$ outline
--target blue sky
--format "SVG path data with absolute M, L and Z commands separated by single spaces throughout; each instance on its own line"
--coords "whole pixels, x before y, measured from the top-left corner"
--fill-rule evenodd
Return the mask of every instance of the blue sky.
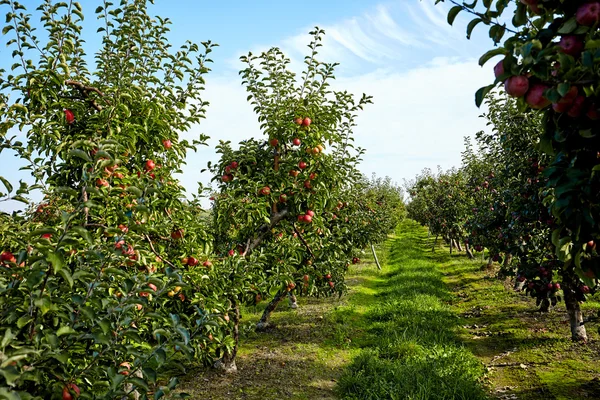
M 366 174 L 388 175 L 397 182 L 413 178 L 422 168 L 440 165 L 444 168 L 459 165 L 464 136 L 472 135 L 485 126 L 473 101 L 475 90 L 493 81 L 492 68 L 495 60 L 482 68 L 477 65 L 477 58 L 492 46 L 484 26 L 477 27 L 472 41 L 465 40 L 465 27 L 469 18 L 461 14 L 452 28 L 446 22 L 446 5 L 434 6 L 434 0 L 361 1 L 357 0 L 247 1 L 156 0 L 156 4 L 150 7 L 151 14 L 170 18 L 173 22 L 169 39 L 175 48 L 188 39 L 197 42 L 208 40 L 220 44 L 213 54 L 212 72 L 208 74 L 205 97 L 210 103 L 205 121 L 185 135 L 191 138 L 203 132 L 211 136 L 210 146 L 190 156 L 181 179 L 189 192 L 196 192 L 196 181 L 208 182 L 211 176 L 199 174 L 209 160 L 215 160 L 214 146 L 220 139 L 238 142 L 249 135 L 260 136 L 260 132 L 237 73 L 241 65 L 237 58 L 249 51 L 256 53 L 276 45 L 292 58 L 293 68 L 301 68 L 310 30 L 317 25 L 327 32 L 321 55 L 322 61 L 341 62 L 334 88 L 373 96 L 375 104 L 367 108 L 359 118 L 355 142 L 368 150 L 360 169 Z M 90 47 L 89 54 L 93 54 L 99 41 L 95 33 L 98 23 L 93 12 L 100 1 L 83 0 L 85 38 Z M 13 180 L 20 178 L 14 159 L 2 153 L 0 157 L 0 174 Z M 2 46 L 0 50 L 0 67 L 6 68 L 11 61 L 7 50 Z M 39 1 L 21 0 L 32 12 Z M 0 209 L 12 208 L 8 203 L 0 203 Z

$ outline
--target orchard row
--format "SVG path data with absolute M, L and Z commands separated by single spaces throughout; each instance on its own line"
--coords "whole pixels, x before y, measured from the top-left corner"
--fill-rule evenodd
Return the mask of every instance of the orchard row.
M 234 148 L 227 141 L 218 144 L 219 162 L 209 165 L 215 189 L 199 188 L 197 196 L 187 200 L 183 186 L 173 177 L 181 170 L 187 151 L 206 143 L 206 135 L 190 142 L 182 134 L 203 119 L 207 103 L 200 100 L 214 44 L 188 42 L 176 50 L 165 41 L 169 20 L 149 18 L 145 0 L 123 0 L 118 7 L 106 2 L 95 10 L 101 25 L 102 46 L 95 54 L 95 65 L 89 66 L 84 55 L 92 52 L 81 38 L 83 11 L 79 4 L 44 2 L 37 11 L 47 36 L 43 38 L 31 28 L 31 15 L 15 0 L 1 0 L 7 23 L 4 31 L 15 62 L 10 72 L 0 71 L 0 132 L 2 157 L 17 154 L 32 177 L 15 188 L 10 176 L 1 177 L 0 202 L 26 202 L 26 210 L 0 216 L 0 397 L 10 399 L 70 399 L 159 398 L 172 393 L 178 383 L 172 371 L 200 361 L 234 372 L 242 307 L 269 300 L 260 327 L 267 326 L 269 315 L 285 296 L 331 296 L 345 293 L 344 276 L 351 262 L 359 263 L 357 251 L 383 240 L 403 216 L 402 192 L 388 180 L 364 178 L 356 169 L 363 151 L 351 145 L 355 114 L 371 100 L 329 89 L 335 65 L 319 62 L 316 57 L 324 31 L 315 29 L 304 73 L 298 77 L 288 70 L 289 60 L 277 49 L 241 58 L 246 68 L 240 73 L 265 136 L 244 141 Z M 43 203 L 29 204 L 28 194 L 41 191 Z M 199 200 L 211 195 L 211 210 L 202 210 Z
M 412 216 L 430 227 L 434 234 L 443 236 L 451 243 L 464 243 L 468 254 L 488 248 L 492 261 L 502 262 L 503 272 L 516 277 L 516 287 L 535 297 L 543 312 L 563 298 L 569 315 L 573 340 L 586 341 L 587 336 L 579 304 L 597 290 L 600 276 L 600 258 L 597 245 L 600 238 L 600 127 L 598 123 L 600 99 L 600 2 L 585 0 L 564 2 L 555 0 L 477 1 L 467 4 L 449 0 L 454 6 L 449 10 L 448 21 L 452 24 L 459 13 L 469 13 L 473 18 L 466 29 L 469 37 L 479 23 L 487 25 L 496 48 L 484 54 L 480 60 L 481 66 L 495 56 L 503 57 L 494 68 L 495 82 L 475 93 L 478 106 L 486 99 L 489 109 L 485 116 L 492 131 L 477 134 L 476 150 L 469 142 L 463 156 L 463 165 L 458 169 L 436 174 L 426 171 L 412 183 L 409 209 Z M 508 11 L 509 2 L 515 6 L 510 26 L 498 22 Z M 501 83 L 504 91 L 494 89 Z

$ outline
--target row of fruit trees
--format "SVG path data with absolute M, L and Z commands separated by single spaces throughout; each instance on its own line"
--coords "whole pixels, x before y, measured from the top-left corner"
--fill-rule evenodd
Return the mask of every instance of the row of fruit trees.
M 286 295 L 326 296 L 342 295 L 347 289 L 343 281 L 350 263 L 359 263 L 358 251 L 386 239 L 403 215 L 402 191 L 388 179 L 366 179 L 356 169 L 363 151 L 352 146 L 356 114 L 372 99 L 330 89 L 336 65 L 316 60 L 324 31 L 315 29 L 302 76 L 289 71 L 289 60 L 277 47 L 261 54 L 243 56 L 242 80 L 259 121 L 263 138 L 249 138 L 235 147 L 223 140 L 218 146 L 219 162 L 209 165 L 215 187 L 210 211 L 199 207 L 204 188 L 191 200 L 173 174 L 180 173 L 187 152 L 206 143 L 206 135 L 189 142 L 182 135 L 204 118 L 207 104 L 201 97 L 215 44 L 187 42 L 176 50 L 168 44 L 169 19 L 148 17 L 146 0 L 122 0 L 117 6 L 105 0 L 96 10 L 103 44 L 89 65 L 89 50 L 82 37 L 83 8 L 76 2 L 43 1 L 36 11 L 39 22 L 16 0 L 0 0 L 7 19 L 3 32 L 15 63 L 8 71 L 0 71 L 0 151 L 3 157 L 19 156 L 32 178 L 17 185 L 10 176 L 0 176 L 0 202 L 25 202 L 25 211 L 0 214 L 0 399 L 67 399 L 160 398 L 174 393 L 177 370 L 198 361 L 234 372 L 242 307 L 269 300 L 259 327 L 266 327 L 270 313 Z M 27 200 L 34 191 L 42 194 L 43 202 L 34 205 Z
M 502 1 L 476 1 L 461 3 L 452 0 L 447 22 L 452 24 L 459 13 L 469 13 L 473 18 L 466 29 L 469 37 L 477 25 L 486 24 L 496 47 L 480 57 L 481 66 L 494 56 L 503 56 L 494 69 L 496 82 L 479 90 L 476 95 L 477 105 L 486 102 L 489 131 L 477 133 L 475 147 L 468 140 L 461 168 L 435 173 L 427 169 L 408 185 L 411 198 L 408 208 L 409 215 L 430 227 L 432 233 L 458 245 L 465 244 L 467 253 L 473 258 L 472 251 L 480 252 L 487 248 L 492 261 L 502 262 L 503 273 L 515 276 L 515 286 L 536 298 L 542 311 L 564 299 L 569 316 L 573 341 L 587 341 L 587 336 L 580 304 L 597 290 L 600 276 L 600 257 L 597 245 L 600 233 L 600 2 L 585 0 L 570 1 L 538 0 Z M 500 22 L 513 13 L 510 26 Z M 495 88 L 503 82 L 503 90 Z

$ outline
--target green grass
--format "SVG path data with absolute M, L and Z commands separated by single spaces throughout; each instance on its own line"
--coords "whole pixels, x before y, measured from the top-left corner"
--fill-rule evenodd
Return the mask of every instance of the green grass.
M 479 399 L 487 398 L 480 380 L 484 374 L 483 366 L 462 344 L 458 336 L 459 319 L 448 304 L 452 298 L 434 259 L 425 247 L 426 233 L 411 220 L 400 225 L 398 236 L 391 241 L 391 253 L 386 268 L 385 279 L 376 285 L 376 301 L 372 303 L 364 316 L 365 334 L 363 340 L 364 350 L 352 362 L 340 378 L 338 389 L 342 398 L 351 399 Z
M 571 343 L 565 308 L 560 304 L 548 314 L 539 314 L 532 299 L 513 291 L 511 282 L 496 279 L 496 270 L 481 269 L 482 260 L 470 261 L 462 254 L 449 255 L 448 249 L 438 248 L 434 254 L 425 229 L 407 220 L 398 228 L 398 235 L 389 239 L 377 252 L 384 269 L 378 272 L 368 252 L 361 256 L 363 263 L 352 267 L 347 278 L 349 294 L 341 298 L 299 299 L 300 308 L 293 311 L 285 301 L 271 317 L 275 327 L 263 333 L 246 332 L 243 336 L 237 363 L 240 371 L 234 375 L 222 375 L 210 369 L 195 367 L 181 377 L 182 387 L 194 399 L 336 399 L 482 399 L 487 397 L 501 399 L 600 399 L 600 345 L 597 321 L 586 324 L 591 341 L 587 345 Z M 250 326 L 259 319 L 265 302 L 260 306 L 244 310 L 244 322 Z M 593 317 L 600 309 L 600 303 L 592 299 L 583 305 L 585 317 Z

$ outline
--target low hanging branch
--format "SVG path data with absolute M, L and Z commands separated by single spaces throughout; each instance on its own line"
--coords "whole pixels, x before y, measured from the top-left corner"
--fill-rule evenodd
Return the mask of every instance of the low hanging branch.
M 66 80 L 65 83 L 67 85 L 72 86 L 79 90 L 82 95 L 94 109 L 98 111 L 102 111 L 103 107 L 97 103 L 94 99 L 90 99 L 89 96 L 91 92 L 97 93 L 100 97 L 104 97 L 104 93 L 97 88 L 91 86 L 87 86 L 80 82 L 72 80 Z
M 289 214 L 287 207 L 281 211 L 271 213 L 271 218 L 269 223 L 263 225 L 258 229 L 256 234 L 254 238 L 248 240 L 243 256 L 249 256 L 252 252 L 264 239 L 267 234 L 282 220 Z
M 306 248 L 309 253 L 314 260 L 316 258 L 312 250 L 309 245 L 303 237 L 301 233 L 300 233 L 295 225 L 295 223 L 292 223 L 294 230 L 298 237 Z

